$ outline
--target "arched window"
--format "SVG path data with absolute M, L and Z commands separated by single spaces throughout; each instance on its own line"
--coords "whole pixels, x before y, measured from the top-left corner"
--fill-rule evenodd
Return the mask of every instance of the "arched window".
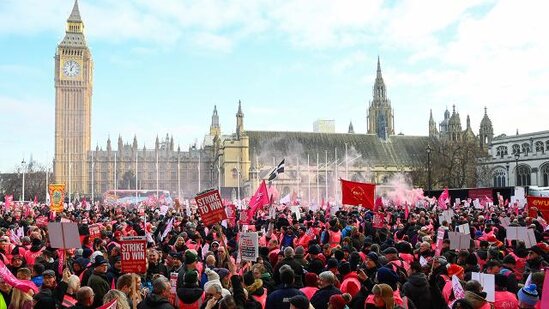
M 512 153 L 513 155 L 519 153 L 520 153 L 520 145 L 516 144 L 515 143 L 512 147 Z
M 543 182 L 543 186 L 549 186 L 549 163 L 545 163 L 541 169 L 542 180 Z
M 548 152 L 549 150 L 549 141 L 546 141 L 545 144 L 546 144 L 546 148 L 545 148 Z
M 506 185 L 506 171 L 502 169 L 496 169 L 493 174 L 494 187 L 505 187 Z
M 232 171 L 232 175 L 233 179 L 236 179 L 238 176 L 238 170 L 235 168 L 233 168 Z
M 523 143 L 522 146 L 522 152 L 526 155 L 531 152 L 531 148 L 529 143 Z
M 283 189 L 282 197 L 284 197 L 290 193 L 290 188 L 286 186 L 283 188 Z
M 364 177 L 361 174 L 357 173 L 355 174 L 353 174 L 351 178 L 353 180 L 351 181 L 359 182 L 364 181 Z
M 498 146 L 496 149 L 496 155 L 500 157 L 502 157 L 508 154 L 508 150 L 506 146 Z
M 531 170 L 529 166 L 525 165 L 519 165 L 517 171 L 517 185 L 520 186 L 529 186 L 531 183 Z
M 536 152 L 542 152 L 543 154 L 544 150 L 544 145 L 542 141 L 537 141 L 535 144 L 535 148 Z

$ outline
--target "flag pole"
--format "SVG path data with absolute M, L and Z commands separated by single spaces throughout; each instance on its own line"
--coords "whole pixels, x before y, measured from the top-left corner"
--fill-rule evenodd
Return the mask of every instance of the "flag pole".
M 237 166 L 237 198 L 239 204 L 240 202 L 240 157 L 238 157 Z
M 348 175 L 348 150 L 347 146 L 348 147 L 347 143 L 345 143 L 345 179 L 349 180 Z
M 336 203 L 337 203 L 338 197 L 338 189 L 337 191 L 338 186 L 336 184 L 338 177 L 338 157 L 337 146 L 335 149 L 335 170 L 334 185 L 334 198 Z
M 325 186 L 325 200 L 327 204 L 328 202 L 328 160 L 327 162 L 328 156 L 328 152 L 329 151 L 325 150 Z
M 135 170 L 136 168 L 135 175 L 135 183 L 136 181 L 135 190 L 136 188 L 135 197 L 135 203 L 137 208 L 138 194 L 138 151 L 136 146 L 135 166 Z
M 178 189 L 178 197 L 181 203 L 181 198 L 180 189 L 181 191 L 180 184 L 180 154 L 178 151 L 178 156 L 177 169 L 177 173 Z
M 157 206 L 159 203 L 159 167 L 159 158 L 158 149 L 156 149 L 156 192 Z
M 308 198 L 309 206 L 311 203 L 311 187 L 310 164 L 310 158 L 308 153 L 307 155 L 307 170 L 308 188 Z
M 201 192 L 201 155 L 199 150 L 198 155 L 198 192 Z
M 301 180 L 300 173 L 299 156 L 298 154 L 297 159 L 297 196 L 299 199 L 300 193 L 300 184 Z
M 91 154 L 92 160 L 91 169 L 92 167 L 91 176 L 91 202 L 93 206 L 94 200 L 94 188 L 95 190 L 94 181 L 94 176 L 95 166 L 94 157 L 94 153 L 92 150 Z
M 319 167 L 319 154 L 317 151 L 316 158 L 316 179 L 316 199 L 318 204 L 320 204 L 320 198 L 319 181 L 319 174 L 320 176 Z
M 117 154 L 118 150 L 114 155 L 114 191 L 116 197 L 117 195 Z

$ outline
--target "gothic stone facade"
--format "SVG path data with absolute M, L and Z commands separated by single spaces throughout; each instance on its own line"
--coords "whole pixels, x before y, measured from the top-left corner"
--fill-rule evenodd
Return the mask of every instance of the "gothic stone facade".
M 511 186 L 526 186 L 530 185 L 539 186 L 549 186 L 549 131 L 543 131 L 524 134 L 519 134 L 512 136 L 501 135 L 494 138 L 489 148 L 489 157 L 481 161 L 479 166 L 488 168 L 491 176 L 490 181 L 481 185 L 498 187 Z

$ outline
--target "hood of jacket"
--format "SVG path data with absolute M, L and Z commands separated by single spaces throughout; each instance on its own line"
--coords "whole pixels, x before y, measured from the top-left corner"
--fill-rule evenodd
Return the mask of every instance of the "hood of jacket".
M 477 309 L 481 307 L 486 303 L 487 303 L 486 299 L 483 298 L 477 294 L 473 292 L 469 291 L 465 291 L 464 298 L 472 304 L 473 308 Z

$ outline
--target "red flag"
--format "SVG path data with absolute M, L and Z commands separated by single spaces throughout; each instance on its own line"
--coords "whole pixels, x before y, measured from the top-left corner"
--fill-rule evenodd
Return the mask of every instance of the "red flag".
M 38 200 L 37 195 L 35 195 L 33 203 L 36 204 L 38 204 Z
M 255 193 L 250 200 L 249 205 L 249 207 L 247 213 L 248 220 L 251 220 L 259 207 L 263 207 L 264 205 L 269 203 L 269 197 L 267 189 L 267 187 L 264 180 L 262 182 Z
M 383 208 L 383 201 L 381 196 L 380 196 L 376 198 L 374 206 L 374 211 L 378 211 Z
M 407 202 L 405 205 L 405 220 L 407 220 L 409 215 L 409 206 Z
M 361 206 L 370 209 L 374 209 L 374 197 L 375 189 L 376 185 L 367 183 L 354 182 L 341 179 L 342 197 L 342 204 Z
M 9 209 L 13 201 L 13 195 L 5 195 L 5 208 L 8 209 Z
M 445 188 L 443 192 L 441 194 L 438 199 L 438 204 L 440 208 L 441 209 L 445 210 L 447 209 L 447 205 L 446 204 L 449 199 L 449 193 L 448 188 Z

